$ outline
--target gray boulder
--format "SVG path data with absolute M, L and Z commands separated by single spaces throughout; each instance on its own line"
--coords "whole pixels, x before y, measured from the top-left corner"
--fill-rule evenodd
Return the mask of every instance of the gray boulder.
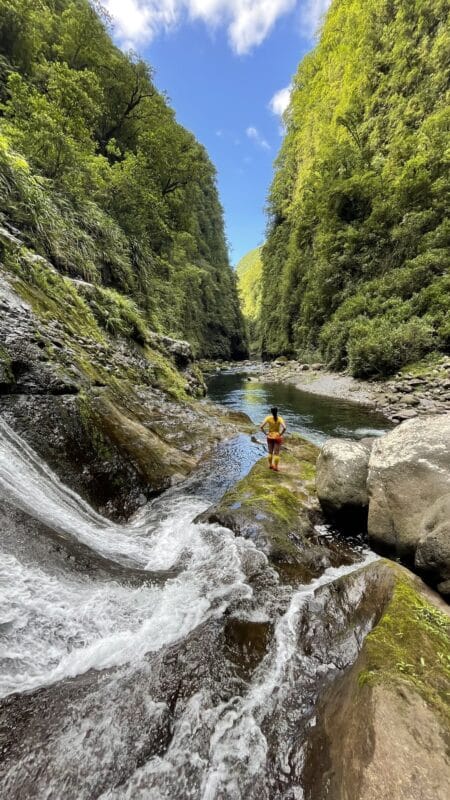
M 415 418 L 404 423 L 375 442 L 370 456 L 368 480 L 369 502 L 368 533 L 372 545 L 380 550 L 394 552 L 401 557 L 413 560 L 421 534 L 421 524 L 424 513 L 437 499 L 450 492 L 450 414 Z
M 318 498 L 325 513 L 333 518 L 341 517 L 351 521 L 358 521 L 366 515 L 368 504 L 367 482 L 369 457 L 372 444 L 372 439 L 365 443 L 341 439 L 330 439 L 325 444 L 320 453 L 317 464 L 316 486 Z
M 439 498 L 424 514 L 420 531 L 421 535 L 417 548 L 415 558 L 415 565 L 417 569 L 425 574 L 438 584 L 438 589 L 444 593 L 450 593 L 450 493 Z

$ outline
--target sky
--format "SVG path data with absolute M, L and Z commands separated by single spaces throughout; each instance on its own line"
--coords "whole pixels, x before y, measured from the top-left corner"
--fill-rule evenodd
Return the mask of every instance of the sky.
M 113 36 L 124 50 L 133 49 L 153 67 L 155 84 L 165 92 L 179 122 L 191 131 L 206 148 L 217 170 L 219 194 L 224 210 L 231 262 L 235 264 L 250 250 L 263 243 L 266 224 L 265 204 L 273 173 L 273 163 L 282 142 L 282 114 L 288 105 L 291 80 L 301 59 L 314 46 L 316 29 L 331 0 L 102 0 L 113 20 Z

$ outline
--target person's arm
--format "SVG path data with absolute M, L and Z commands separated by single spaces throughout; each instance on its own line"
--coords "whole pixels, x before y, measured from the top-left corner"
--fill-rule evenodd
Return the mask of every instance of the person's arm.
M 260 426 L 260 430 L 264 432 L 265 432 L 265 427 L 268 423 L 267 417 Z
M 286 424 L 282 418 L 281 421 L 281 427 L 280 434 L 282 437 L 285 432 L 286 432 L 287 428 Z

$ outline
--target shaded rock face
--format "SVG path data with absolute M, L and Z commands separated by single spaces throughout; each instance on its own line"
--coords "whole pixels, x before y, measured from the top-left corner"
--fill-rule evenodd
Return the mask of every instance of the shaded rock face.
M 326 442 L 319 455 L 317 463 L 316 490 L 319 500 L 323 509 L 326 514 L 337 521 L 364 528 L 367 520 L 368 498 L 367 482 L 369 458 L 372 442 L 366 444 L 340 439 L 331 439 Z
M 448 758 L 450 710 L 445 689 L 450 676 L 444 660 L 450 649 L 450 620 L 447 607 L 417 579 L 406 570 L 385 562 L 385 566 L 375 566 L 382 578 L 383 569 L 391 574 L 390 600 L 383 602 L 381 618 L 366 638 L 356 661 L 321 697 L 314 726 L 306 751 L 303 782 L 305 800 L 446 800 L 450 783 L 450 763 Z
M 424 417 L 406 422 L 375 442 L 370 457 L 368 479 L 369 503 L 368 532 L 371 543 L 378 548 L 395 552 L 401 557 L 412 560 L 421 535 L 421 523 L 424 513 L 438 498 L 450 492 L 450 413 L 440 416 Z
M 420 538 L 415 555 L 415 565 L 419 571 L 435 582 L 439 591 L 443 594 L 450 595 L 450 493 L 439 498 L 425 513 L 422 520 L 420 531 Z
M 10 426 L 22 436 L 68 486 L 74 489 L 96 509 L 113 518 L 128 517 L 154 494 L 167 488 L 191 471 L 209 445 L 230 434 L 230 419 L 217 410 L 189 402 L 189 397 L 202 389 L 202 377 L 193 363 L 189 344 L 156 335 L 152 346 L 110 336 L 99 328 L 83 297 L 42 259 L 39 263 L 46 282 L 42 288 L 15 278 L 0 267 L 0 412 Z M 68 300 L 58 317 L 58 296 L 68 291 Z
M 324 445 L 318 459 L 316 484 L 318 497 L 325 514 L 339 525 L 344 533 L 351 532 L 356 522 L 362 531 L 367 529 L 370 543 L 378 552 L 395 555 L 403 559 L 446 595 L 450 593 L 450 414 L 420 418 L 408 421 L 379 439 L 357 442 L 331 439 Z

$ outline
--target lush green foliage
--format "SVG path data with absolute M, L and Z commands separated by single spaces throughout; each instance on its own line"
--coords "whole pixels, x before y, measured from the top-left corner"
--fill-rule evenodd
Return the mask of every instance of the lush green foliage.
M 261 303 L 261 285 L 262 271 L 261 246 L 249 252 L 242 258 L 237 266 L 238 286 L 242 311 L 246 322 L 251 349 L 258 353 L 260 349 L 260 325 Z
M 291 104 L 286 115 L 286 135 L 277 163 L 269 200 L 270 218 L 268 240 L 263 250 L 262 335 L 265 355 L 302 354 L 319 346 L 327 361 L 335 368 L 349 366 L 355 376 L 389 373 L 433 350 L 450 351 L 449 207 L 450 57 L 449 0 L 333 0 L 317 48 L 302 61 L 295 79 Z M 280 303 L 273 304 L 273 287 L 279 285 Z
M 223 226 L 223 216 L 216 189 L 215 172 L 203 147 L 177 122 L 164 97 L 154 87 L 150 68 L 132 54 L 126 55 L 113 45 L 104 13 L 85 0 L 0 0 L 0 223 L 18 228 L 29 244 L 49 259 L 59 271 L 109 288 L 128 296 L 143 311 L 150 326 L 169 334 L 189 339 L 197 353 L 211 357 L 242 357 L 247 351 L 234 274 L 229 264 Z M 104 296 L 112 302 L 112 293 Z

